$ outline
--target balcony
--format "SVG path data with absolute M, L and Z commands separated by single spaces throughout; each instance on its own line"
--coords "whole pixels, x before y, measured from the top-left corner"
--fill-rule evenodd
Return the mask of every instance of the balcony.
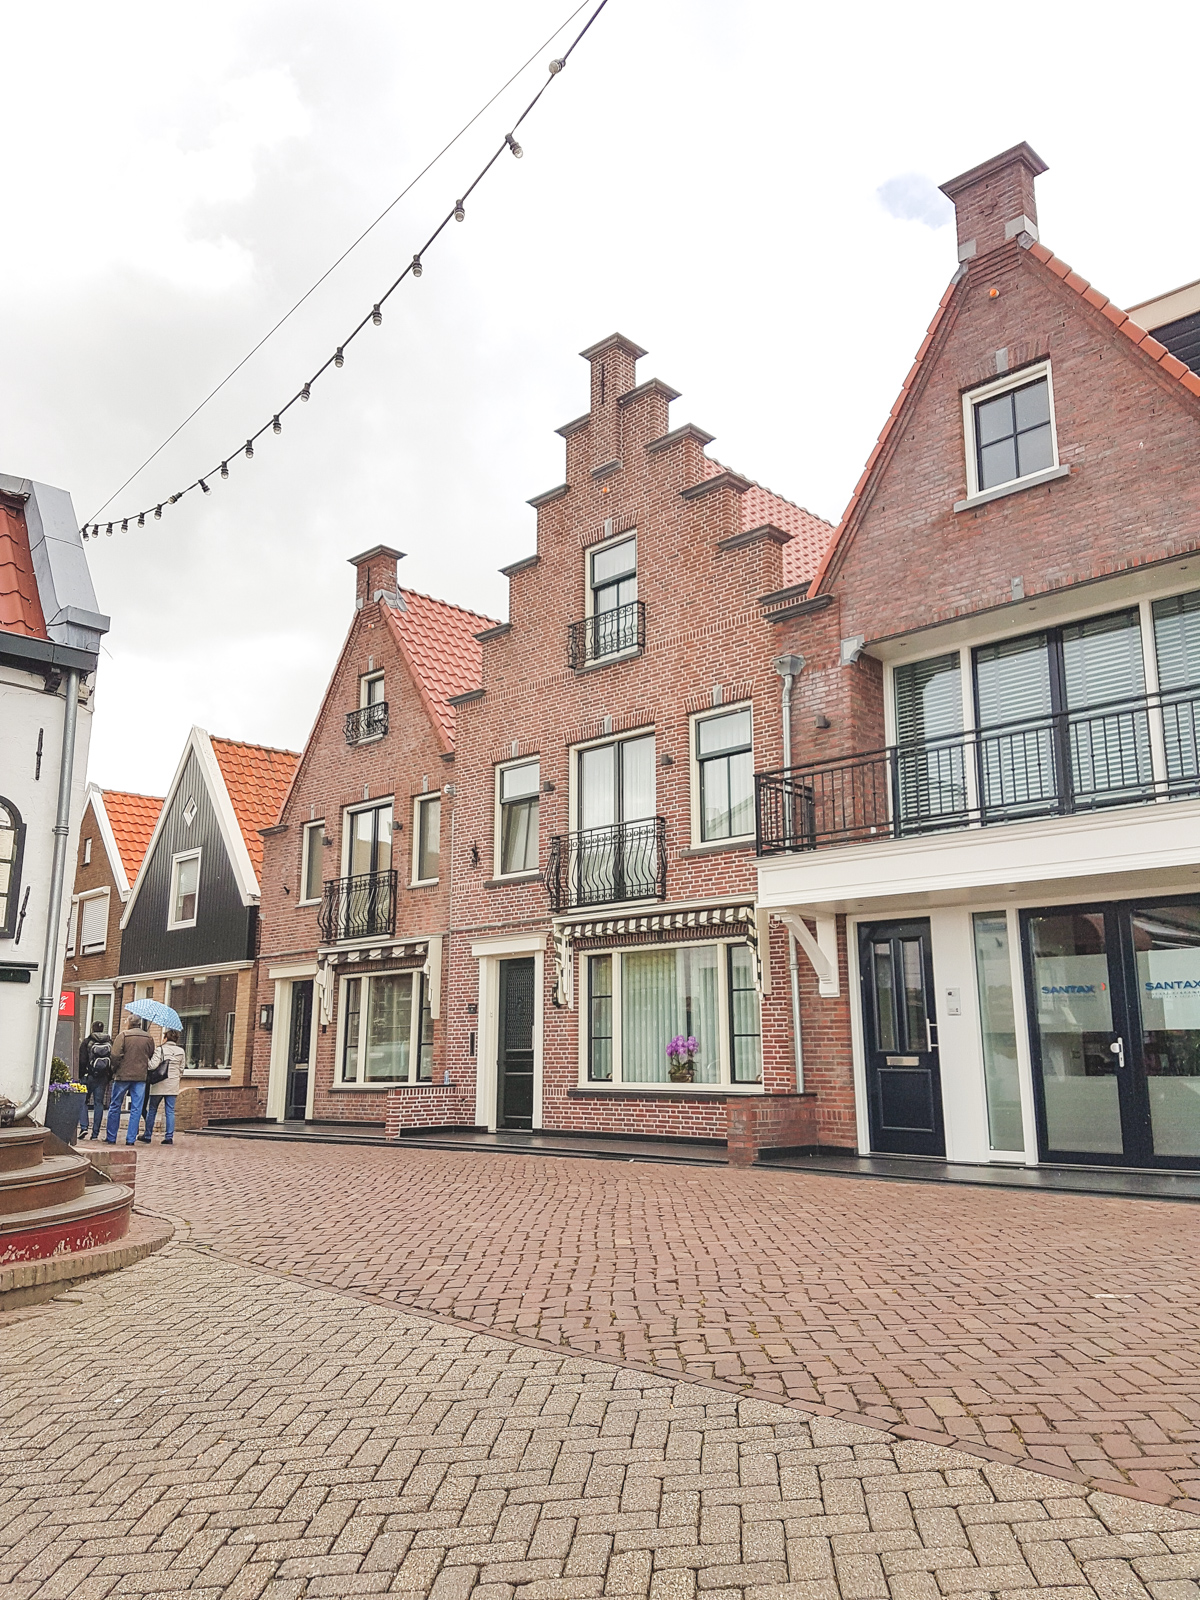
M 318 917 L 318 923 L 322 939 L 326 944 L 360 938 L 389 937 L 394 933 L 397 874 L 394 869 L 382 873 L 364 874 L 326 881 Z
M 1200 687 L 1117 700 L 1082 710 L 1057 713 L 908 745 L 756 775 L 757 848 L 760 856 L 887 840 L 1200 796 Z
M 545 879 L 554 912 L 640 900 L 666 899 L 666 867 L 665 818 L 657 817 L 552 837 Z
M 607 658 L 642 650 L 645 644 L 645 607 L 643 602 L 635 601 L 611 610 L 601 611 L 568 626 L 568 663 L 571 668 L 577 670 L 600 662 Z
M 388 703 L 383 701 L 367 705 L 346 714 L 345 721 L 345 737 L 347 745 L 352 745 L 384 735 L 388 730 Z

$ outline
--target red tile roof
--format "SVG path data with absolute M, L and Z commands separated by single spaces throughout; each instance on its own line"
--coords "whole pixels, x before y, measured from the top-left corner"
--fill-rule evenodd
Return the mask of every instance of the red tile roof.
M 34 573 L 24 512 L 18 507 L 0 504 L 0 631 L 46 640 L 48 636 Z
M 162 797 L 152 797 L 121 791 L 102 791 L 104 807 L 121 859 L 128 883 L 133 884 L 139 871 L 155 825 L 164 803 Z
M 797 585 L 813 578 L 836 532 L 833 524 L 751 480 L 751 487 L 740 498 L 742 531 L 772 525 L 793 536 L 783 548 L 783 574 L 785 586 Z M 731 469 L 711 458 L 706 458 L 707 478 Z
M 381 610 L 413 675 L 428 711 L 448 750 L 454 746 L 455 712 L 447 700 L 482 686 L 482 649 L 475 635 L 497 625 L 495 620 L 410 590 L 401 589 L 402 610 L 381 603 Z
M 226 785 L 256 876 L 262 875 L 263 843 L 257 830 L 275 824 L 299 759 L 298 753 L 211 736 L 211 745 Z

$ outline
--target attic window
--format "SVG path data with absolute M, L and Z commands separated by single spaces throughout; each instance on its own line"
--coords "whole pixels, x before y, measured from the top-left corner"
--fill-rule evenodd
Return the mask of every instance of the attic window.
M 979 496 L 992 497 L 1052 476 L 1065 475 L 1066 468 L 1059 468 L 1050 366 L 1045 362 L 967 393 L 963 399 L 969 501 Z
M 194 821 L 197 814 L 197 807 L 194 798 L 189 798 L 183 811 L 182 816 L 185 826 L 190 828 Z

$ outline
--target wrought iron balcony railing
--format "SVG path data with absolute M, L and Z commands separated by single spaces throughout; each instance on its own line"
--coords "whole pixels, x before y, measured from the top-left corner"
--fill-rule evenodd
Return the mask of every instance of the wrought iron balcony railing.
M 643 602 L 635 601 L 614 609 L 600 612 L 568 625 L 568 662 L 571 669 L 577 669 L 616 655 L 643 649 L 645 644 L 645 607 Z
M 1064 711 L 956 735 L 755 775 L 758 855 L 873 841 L 1200 795 L 1200 687 L 1127 698 L 1078 711 Z
M 553 911 L 666 897 L 666 824 L 662 816 L 552 837 L 545 879 Z
M 364 874 L 326 881 L 318 918 L 320 932 L 324 943 L 360 938 L 390 936 L 394 933 L 397 873 L 394 869 L 382 873 Z
M 359 742 L 386 734 L 388 730 L 388 703 L 384 701 L 367 705 L 346 714 L 345 723 L 345 738 L 348 745 L 353 745 Z

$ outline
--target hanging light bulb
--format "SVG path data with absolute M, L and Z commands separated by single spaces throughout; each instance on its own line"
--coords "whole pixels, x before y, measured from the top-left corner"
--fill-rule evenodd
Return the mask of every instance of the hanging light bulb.
M 310 384 L 307 380 L 300 391 L 300 399 L 305 402 L 309 401 L 310 397 Z
M 111 522 L 107 524 L 106 530 L 106 535 L 111 537 L 113 531 L 113 527 Z
M 211 489 L 203 478 L 199 480 L 199 486 L 201 487 L 203 494 L 207 495 L 211 493 Z
M 272 427 L 274 434 L 277 435 L 281 434 L 282 428 L 280 417 L 276 414 L 273 418 Z
M 245 443 L 244 453 L 247 459 L 252 459 L 254 454 L 253 441 L 249 439 Z
M 556 58 L 549 63 L 549 70 L 552 75 L 556 75 L 562 71 L 565 63 L 562 59 Z
M 128 532 L 128 518 L 124 518 L 122 522 L 121 527 L 121 532 Z
M 137 524 L 139 528 L 144 527 L 145 523 L 145 512 L 139 513 Z
M 227 461 L 222 461 L 220 468 L 220 476 L 224 479 L 228 479 L 229 476 L 228 465 Z
M 156 506 L 154 514 L 156 520 L 161 520 L 162 512 L 162 505 L 161 503 Z
M 465 210 L 462 200 L 456 200 L 453 214 L 454 218 L 457 222 L 461 222 L 465 220 Z
M 514 157 L 520 159 L 523 155 L 522 147 L 518 144 L 513 134 L 510 133 L 506 135 L 506 141 Z
M 344 356 L 343 347 L 338 347 L 335 354 L 334 361 L 335 368 L 342 368 L 344 364 Z
M 382 324 L 383 317 L 380 305 L 378 303 L 374 305 L 371 318 L 373 325 L 377 327 Z
M 412 274 L 414 278 L 418 278 L 422 275 L 423 269 L 421 259 L 419 255 L 414 255 L 412 263 Z
M 80 530 L 82 540 L 86 541 L 90 538 L 88 528 L 85 524 Z
M 180 493 L 175 493 L 170 496 L 169 504 L 174 505 L 180 497 Z

